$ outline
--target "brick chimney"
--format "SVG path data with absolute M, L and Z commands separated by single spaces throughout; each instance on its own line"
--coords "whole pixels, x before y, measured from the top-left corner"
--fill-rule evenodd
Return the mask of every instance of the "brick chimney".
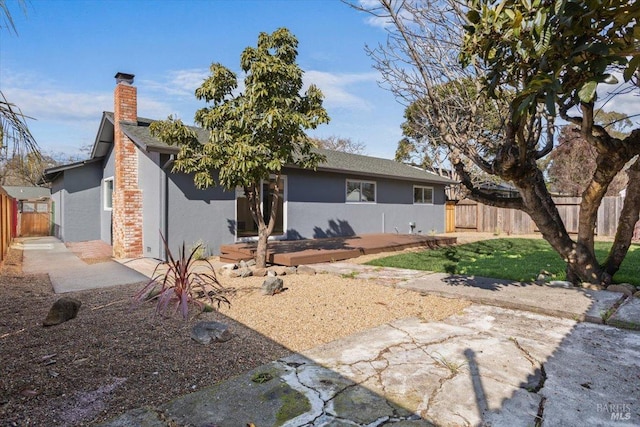
M 119 72 L 115 75 L 116 83 L 114 94 L 114 141 L 115 169 L 112 220 L 113 234 L 113 254 L 115 258 L 134 258 L 143 256 L 142 229 L 142 193 L 138 186 L 138 154 L 134 143 L 122 132 L 121 122 L 137 123 L 137 89 L 133 85 L 134 75 Z

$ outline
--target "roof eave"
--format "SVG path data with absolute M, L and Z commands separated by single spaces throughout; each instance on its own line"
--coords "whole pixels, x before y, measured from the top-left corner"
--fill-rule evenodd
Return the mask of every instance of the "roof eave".
M 101 158 L 107 155 L 109 145 L 113 144 L 113 138 L 107 134 L 107 125 L 110 125 L 112 130 L 114 125 L 112 116 L 107 112 L 103 112 L 97 135 L 89 158 Z M 110 132 L 113 133 L 113 130 Z
M 400 176 L 363 171 L 318 166 L 315 170 L 325 172 L 355 175 L 369 177 L 381 178 L 405 181 L 423 182 L 432 184 L 443 185 L 451 185 L 456 184 L 456 181 L 450 180 L 447 178 L 437 177 L 436 179 L 429 177 L 419 178 L 421 177 L 414 177 Z M 295 165 L 287 165 L 284 167 L 301 170 L 311 170 Z
M 80 167 L 103 160 L 103 158 L 99 157 L 72 163 L 68 164 L 45 169 L 40 180 L 39 179 L 38 184 L 43 184 L 52 182 L 61 174 L 67 170 L 74 169 Z

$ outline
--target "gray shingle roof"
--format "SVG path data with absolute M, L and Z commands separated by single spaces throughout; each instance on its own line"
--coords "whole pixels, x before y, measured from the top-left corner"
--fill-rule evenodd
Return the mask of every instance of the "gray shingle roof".
M 393 160 L 324 149 L 319 149 L 316 150 L 326 156 L 326 162 L 318 166 L 318 170 L 323 170 L 341 172 L 347 172 L 359 175 L 373 176 L 377 176 L 396 179 L 410 180 L 433 183 L 444 184 L 452 184 L 456 182 L 419 168 L 401 163 Z
M 318 152 L 326 156 L 326 161 L 318 166 L 318 170 L 353 174 L 357 175 L 389 178 L 448 185 L 456 182 L 422 169 L 391 160 L 318 148 Z M 177 153 L 179 148 L 167 144 L 151 136 L 148 126 L 154 120 L 138 118 L 138 124 L 121 122 L 122 131 L 143 150 L 172 154 Z M 197 133 L 199 141 L 205 143 L 208 139 L 208 132 L 200 128 L 191 127 Z

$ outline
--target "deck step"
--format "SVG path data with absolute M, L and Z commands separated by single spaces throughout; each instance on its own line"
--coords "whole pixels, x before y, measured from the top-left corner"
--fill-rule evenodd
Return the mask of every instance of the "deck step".
M 339 261 L 364 255 L 385 252 L 401 251 L 408 248 L 418 248 L 431 249 L 456 244 L 457 239 L 453 237 L 438 236 L 434 237 L 418 235 L 373 234 L 349 237 L 270 242 L 266 260 L 270 264 L 289 266 Z M 249 260 L 256 257 L 256 243 L 239 243 L 220 246 L 220 260 L 224 262 L 237 263 L 242 260 Z

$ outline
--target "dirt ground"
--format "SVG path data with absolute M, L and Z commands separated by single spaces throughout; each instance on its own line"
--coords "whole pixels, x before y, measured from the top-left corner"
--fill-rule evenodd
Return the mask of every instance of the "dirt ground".
M 288 354 L 318 345 L 401 317 L 418 316 L 428 321 L 441 319 L 459 311 L 469 304 L 463 301 L 426 296 L 364 281 L 327 275 L 303 276 L 283 276 L 286 292 L 273 296 L 263 296 L 259 291 L 263 278 L 221 279 L 223 285 L 238 289 L 231 308 L 205 314 L 186 322 L 176 318 L 164 319 L 154 316 L 154 308 L 151 304 L 132 310 L 130 299 L 142 284 L 135 284 L 67 294 L 83 302 L 77 318 L 59 325 L 46 328 L 41 325 L 51 305 L 60 296 L 54 294 L 47 275 L 24 275 L 21 271 L 22 253 L 12 249 L 0 273 L 0 426 L 74 426 L 91 425 L 143 405 L 157 405 L 176 397 L 211 385 Z M 190 327 L 199 320 L 217 320 L 228 324 L 234 338 L 225 343 L 203 346 L 190 339 Z

